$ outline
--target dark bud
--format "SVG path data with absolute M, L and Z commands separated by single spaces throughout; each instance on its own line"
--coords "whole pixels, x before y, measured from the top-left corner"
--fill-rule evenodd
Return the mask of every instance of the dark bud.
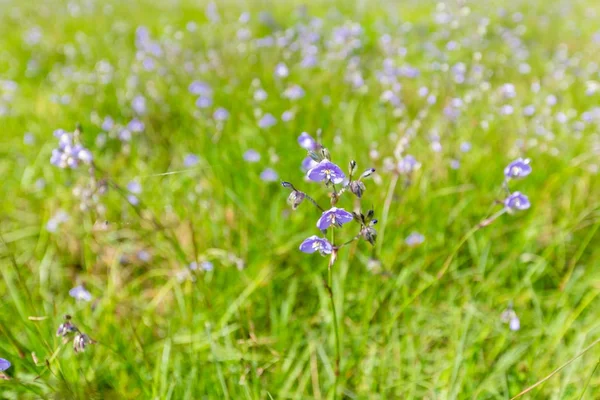
M 296 190 L 293 190 L 288 198 L 288 204 L 290 204 L 293 210 L 296 210 L 305 198 L 306 197 L 304 193 Z
M 359 214 L 355 212 L 352 212 L 353 217 L 355 221 L 362 224 L 363 222 L 363 218 L 362 214 Z
M 365 171 L 361 174 L 360 179 L 366 178 L 370 176 L 375 172 L 375 168 L 371 168 Z
M 66 322 L 60 325 L 57 331 L 57 336 L 61 336 L 64 337 L 68 335 L 72 332 L 76 332 L 77 328 L 68 320 Z
M 359 198 L 361 198 L 363 194 L 366 189 L 365 185 L 360 181 L 351 181 L 349 187 L 350 187 L 350 191 L 354 194 Z
M 366 226 L 362 228 L 360 233 L 362 237 L 366 240 L 372 245 L 374 245 L 376 240 L 377 234 L 376 230 L 374 228 Z
M 282 181 L 281 183 L 282 187 L 292 189 L 294 189 L 294 187 L 291 183 L 286 181 Z
M 366 220 L 365 222 L 367 223 L 371 221 L 374 217 L 374 210 L 369 210 L 367 213 Z
M 319 154 L 312 150 L 308 152 L 308 154 L 311 159 L 316 162 L 319 162 L 323 160 L 323 157 Z

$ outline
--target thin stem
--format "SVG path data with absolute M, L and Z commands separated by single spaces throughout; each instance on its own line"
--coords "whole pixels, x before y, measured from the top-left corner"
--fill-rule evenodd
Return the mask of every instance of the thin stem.
M 595 372 L 600 365 L 600 359 L 599 359 L 594 368 L 587 381 L 579 398 L 579 400 L 582 400 L 585 393 L 588 387 Z
M 381 248 L 383 242 L 385 231 L 386 226 L 388 221 L 389 212 L 391 205 L 393 197 L 394 192 L 399 179 L 399 175 L 395 174 L 390 183 L 384 204 L 383 211 L 381 219 L 381 226 L 380 231 L 378 235 L 377 253 L 380 254 Z
M 303 192 L 301 193 L 304 193 L 306 199 L 308 200 L 314 205 L 322 212 L 326 211 L 311 197 L 307 194 Z
M 330 262 L 328 269 L 328 288 L 332 311 L 333 317 L 333 322 L 336 346 L 335 368 L 334 395 L 334 399 L 337 398 L 337 391 L 338 381 L 340 373 L 340 353 L 341 355 L 340 347 L 341 349 L 340 342 L 338 324 L 337 312 L 333 292 L 333 266 Z M 332 228 L 331 241 L 333 246 L 335 247 L 335 228 Z

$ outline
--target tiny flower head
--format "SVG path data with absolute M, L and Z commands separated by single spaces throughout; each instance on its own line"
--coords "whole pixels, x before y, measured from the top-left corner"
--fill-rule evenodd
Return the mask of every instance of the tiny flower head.
M 293 210 L 296 210 L 301 203 L 302 203 L 306 196 L 304 193 L 297 190 L 293 190 L 290 194 L 288 198 L 288 204 L 290 204 Z
M 191 153 L 186 155 L 183 162 L 185 167 L 190 167 L 195 166 L 199 161 L 199 157 L 196 155 Z
M 317 227 L 321 230 L 325 230 L 332 225 L 336 226 L 340 226 L 353 220 L 352 214 L 343 209 L 333 207 L 329 210 L 323 212 L 317 223 Z
M 511 212 L 523 210 L 530 208 L 530 202 L 527 196 L 517 191 L 509 195 L 504 201 L 504 205 L 507 211 Z
M 399 172 L 403 174 L 409 174 L 418 169 L 422 165 L 411 155 L 406 155 L 398 162 L 397 167 Z
M 407 245 L 412 247 L 417 246 L 423 243 L 425 239 L 425 237 L 421 234 L 417 232 L 413 232 L 404 240 Z
M 73 348 L 76 353 L 85 351 L 86 346 L 93 343 L 92 339 L 87 335 L 82 333 L 77 333 L 74 338 L 73 341 Z
M 319 182 L 324 180 L 327 182 L 333 182 L 334 184 L 338 184 L 344 181 L 345 175 L 340 167 L 328 160 L 323 160 L 314 167 L 308 171 L 307 176 L 311 181 Z
M 271 168 L 267 168 L 262 171 L 259 178 L 265 182 L 272 182 L 276 181 L 280 178 L 279 177 L 276 171 L 275 171 Z
M 11 363 L 7 360 L 2 358 L 0 358 L 0 371 L 4 371 L 11 367 Z
M 261 157 L 259 153 L 256 150 L 252 149 L 248 149 L 243 155 L 243 159 L 248 162 L 253 163 L 260 161 Z
M 92 297 L 91 293 L 85 289 L 82 285 L 79 285 L 69 290 L 69 295 L 77 300 L 89 301 L 93 298 Z
M 298 138 L 298 142 L 300 146 L 304 149 L 308 151 L 315 150 L 317 146 L 317 143 L 311 135 L 306 132 L 302 132 Z
M 511 179 L 516 179 L 525 177 L 531 173 L 532 169 L 530 165 L 530 159 L 518 158 L 509 164 L 504 170 L 504 174 L 506 178 Z
M 510 330 L 514 331 L 518 331 L 520 328 L 520 321 L 516 314 L 510 319 L 509 324 L 509 326 Z
M 319 238 L 316 234 L 306 239 L 302 242 L 299 248 L 302 252 L 310 254 L 319 251 L 321 255 L 331 254 L 333 250 L 333 246 L 331 244 L 328 240 L 324 238 Z

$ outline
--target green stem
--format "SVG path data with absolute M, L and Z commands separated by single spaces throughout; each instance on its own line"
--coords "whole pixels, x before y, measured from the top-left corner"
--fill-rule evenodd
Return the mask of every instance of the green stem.
M 332 312 L 333 316 L 333 323 L 335 336 L 336 348 L 335 366 L 334 373 L 335 371 L 334 392 L 334 399 L 338 398 L 337 397 L 337 392 L 338 380 L 340 373 L 340 358 L 341 350 L 338 324 L 337 309 L 336 311 L 335 301 L 333 293 L 333 266 L 330 262 L 328 269 L 328 283 L 329 295 L 331 303 Z M 331 230 L 332 232 L 332 245 L 335 249 L 335 229 L 333 226 Z

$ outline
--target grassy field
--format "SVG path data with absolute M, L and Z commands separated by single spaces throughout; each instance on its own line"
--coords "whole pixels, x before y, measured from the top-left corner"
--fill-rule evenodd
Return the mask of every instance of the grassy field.
M 0 376 L 0 399 L 510 399 L 563 366 L 560 371 L 521 397 L 532 399 L 600 399 L 600 346 L 593 346 L 600 337 L 600 58 L 600 2 L 578 0 L 445 2 L 413 1 L 115 1 L 83 0 L 42 2 L 1 0 L 0 13 L 0 357 L 12 364 Z M 349 161 L 357 161 L 356 177 L 370 167 L 377 171 L 363 180 L 366 189 L 359 199 L 344 182 L 335 186 L 310 181 L 301 166 L 310 147 L 319 161 L 327 154 L 310 140 L 297 140 L 303 131 L 322 144 L 347 177 Z M 365 214 L 372 208 L 377 224 L 348 223 L 321 233 L 316 225 L 322 212 L 306 198 L 294 211 L 286 201 L 292 190 L 281 186 L 287 180 L 325 211 L 331 207 L 331 190 L 342 191 L 336 207 Z M 322 248 L 338 256 L 302 253 L 299 245 L 316 234 L 340 249 Z M 519 179 L 506 179 L 504 167 L 521 157 L 530 159 L 531 173 Z M 516 192 L 526 195 L 531 207 L 519 211 L 505 200 Z

